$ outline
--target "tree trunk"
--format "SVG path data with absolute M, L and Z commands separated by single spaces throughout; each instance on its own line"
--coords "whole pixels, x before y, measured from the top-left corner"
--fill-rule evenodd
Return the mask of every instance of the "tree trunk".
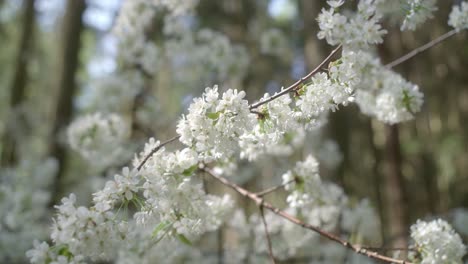
M 59 141 L 59 135 L 69 123 L 72 117 L 73 107 L 73 98 L 77 86 L 75 78 L 79 65 L 80 37 L 83 28 L 82 15 L 86 6 L 85 0 L 69 0 L 67 6 L 64 19 L 63 44 L 60 53 L 62 71 L 60 75 L 58 94 L 58 100 L 55 111 L 55 118 L 53 126 L 53 137 L 50 150 L 50 154 L 57 159 L 59 166 L 52 192 L 52 198 L 51 202 L 55 204 L 60 200 L 62 183 L 67 161 L 67 155 L 65 146 Z
M 24 17 L 21 38 L 17 55 L 15 70 L 13 74 L 13 79 L 11 84 L 10 101 L 10 113 L 14 112 L 24 99 L 25 89 L 28 78 L 27 63 L 33 46 L 32 42 L 34 30 L 35 13 L 34 4 L 35 0 L 26 0 L 24 3 Z M 9 124 L 14 121 L 8 118 L 6 130 L 2 140 L 2 146 L 1 163 L 2 167 L 14 165 L 18 159 L 18 153 L 16 145 L 16 140 L 14 136 L 14 131 L 11 131 Z
M 399 129 L 397 125 L 393 125 L 391 126 L 386 126 L 387 137 L 386 146 L 386 153 L 388 164 L 388 172 L 385 174 L 386 178 L 387 194 L 386 192 L 387 200 L 387 214 L 388 218 L 387 221 L 389 226 L 390 244 L 395 247 L 407 247 L 408 211 L 408 201 L 405 189 L 405 184 L 402 172 L 402 161 L 399 134 Z

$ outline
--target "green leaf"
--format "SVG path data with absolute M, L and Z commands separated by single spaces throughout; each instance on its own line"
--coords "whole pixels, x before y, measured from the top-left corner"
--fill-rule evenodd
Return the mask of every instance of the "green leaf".
M 61 248 L 58 251 L 58 255 L 59 255 L 67 257 L 67 259 L 69 259 L 74 256 L 73 255 L 69 250 L 68 247 L 65 246 Z
M 218 119 L 220 114 L 219 112 L 216 112 L 212 113 L 207 113 L 206 116 L 211 119 L 214 120 Z
M 153 231 L 152 234 L 152 238 L 155 238 L 158 234 L 161 231 L 167 228 L 173 224 L 167 221 L 165 221 L 160 223 L 159 223 Z
M 182 172 L 183 175 L 189 177 L 187 176 L 191 176 L 195 171 L 196 170 L 198 169 L 198 164 L 196 164 L 187 169 Z
M 182 234 L 177 234 L 177 236 L 178 240 L 187 245 L 192 246 L 192 244 L 190 240 Z

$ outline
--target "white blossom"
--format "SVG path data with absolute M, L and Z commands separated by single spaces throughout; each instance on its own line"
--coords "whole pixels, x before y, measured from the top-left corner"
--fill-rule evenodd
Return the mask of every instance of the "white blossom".
M 351 94 L 352 90 L 335 82 L 332 82 L 325 73 L 319 73 L 312 77 L 311 83 L 304 85 L 299 91 L 300 96 L 296 103 L 305 119 L 316 117 L 327 111 L 335 111 L 338 107 L 339 104 L 347 104 Z
M 436 2 L 435 0 L 409 0 L 403 4 L 403 10 L 405 10 L 405 17 L 403 22 L 401 26 L 401 31 L 408 30 L 415 30 L 417 26 L 418 26 L 424 22 L 428 19 L 433 17 L 433 12 L 437 10 L 437 7 L 435 6 Z
M 466 253 L 466 249 L 460 237 L 446 221 L 439 219 L 428 222 L 418 220 L 415 224 L 411 226 L 411 236 L 415 241 L 417 249 L 422 257 L 422 264 L 443 264 L 462 263 L 462 258 Z
M 189 113 L 180 120 L 177 126 L 177 132 L 180 136 L 180 141 L 188 146 L 192 147 L 198 152 L 202 160 L 208 161 L 225 158 L 233 155 L 238 148 L 238 144 L 237 139 L 242 135 L 253 128 L 255 117 L 249 110 L 248 102 L 244 100 L 245 92 L 234 90 L 227 90 L 220 99 L 217 86 L 210 88 L 206 88 L 204 95 L 200 98 L 196 98 L 189 108 Z
M 130 132 L 129 126 L 123 118 L 116 114 L 112 114 L 104 115 L 100 113 L 96 113 L 80 117 L 71 124 L 67 130 L 67 136 L 70 146 L 77 151 L 86 159 L 90 162 L 103 167 L 107 166 L 119 160 L 125 153 L 124 144 L 128 137 Z
M 463 29 L 468 29 L 468 3 L 467 1 L 463 1 L 460 5 L 454 5 L 450 14 L 448 24 L 454 28 L 458 31 L 465 30 Z
M 320 30 L 317 36 L 320 39 L 326 39 L 327 43 L 331 45 L 341 44 L 349 48 L 359 49 L 360 48 L 367 47 L 371 44 L 377 44 L 383 41 L 382 36 L 388 32 L 383 29 L 379 23 L 381 16 L 374 7 L 374 5 L 361 5 L 360 3 L 358 12 L 349 17 L 347 17 L 339 13 L 338 14 L 334 8 L 327 9 L 323 9 L 317 18 Z

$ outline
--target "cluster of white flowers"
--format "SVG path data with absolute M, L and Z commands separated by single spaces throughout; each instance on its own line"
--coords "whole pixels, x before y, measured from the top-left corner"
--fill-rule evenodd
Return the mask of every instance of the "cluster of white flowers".
M 1 168 L 0 174 L 0 260 L 7 260 L 12 263 L 24 263 L 25 251 L 32 247 L 32 243 L 34 239 L 46 239 L 48 235 L 48 223 L 43 220 L 49 216 L 49 211 L 50 193 L 48 189 L 53 183 L 53 176 L 56 172 L 57 168 L 57 161 L 49 157 L 49 159 L 37 161 L 33 159 L 23 159 L 21 163 L 12 168 Z
M 158 49 L 153 42 L 147 41 L 147 35 L 145 31 L 147 27 L 152 21 L 156 12 L 156 11 L 149 1 L 140 0 L 132 1 L 124 1 L 113 30 L 114 35 L 118 38 L 119 43 L 119 58 L 126 67 L 132 67 L 140 66 L 148 73 L 154 73 L 157 67 L 158 60 L 156 59 L 159 53 Z
M 352 54 L 353 61 L 353 81 L 355 93 L 355 100 L 359 107 L 362 113 L 372 116 L 386 123 L 393 124 L 409 120 L 413 118 L 415 114 L 420 111 L 423 101 L 423 95 L 419 90 L 418 86 L 407 81 L 400 75 L 382 65 L 379 59 L 367 52 L 359 51 Z
M 466 249 L 460 237 L 446 221 L 439 219 L 429 222 L 418 220 L 417 223 L 411 226 L 411 236 L 414 240 L 418 251 L 421 255 L 422 259 L 421 264 L 443 264 L 462 263 L 462 258 L 466 253 Z
M 338 217 L 347 201 L 347 198 L 342 189 L 335 184 L 323 182 L 318 173 L 318 169 L 319 165 L 317 161 L 313 156 L 309 155 L 304 161 L 297 163 L 294 169 L 282 175 L 283 184 L 290 183 L 284 188 L 290 192 L 287 198 L 288 204 L 293 208 L 301 209 L 304 213 L 308 223 L 329 229 L 333 229 L 338 223 Z
M 99 113 L 87 115 L 78 118 L 68 127 L 67 134 L 68 142 L 72 148 L 78 152 L 87 160 L 92 163 L 105 167 L 119 160 L 126 152 L 124 146 L 124 144 L 128 137 L 130 132 L 129 126 L 123 118 L 115 114 L 104 115 Z
M 145 164 L 140 170 L 124 168 L 121 174 L 116 175 L 113 180 L 107 182 L 104 188 L 94 194 L 94 204 L 91 208 L 75 206 L 76 198 L 73 194 L 62 200 L 62 204 L 56 207 L 58 212 L 53 225 L 51 237 L 55 245 L 54 249 L 43 243 L 36 243 L 35 248 L 29 251 L 28 255 L 33 263 L 46 263 L 50 260 L 76 262 L 90 260 L 111 260 L 120 255 L 123 259 L 132 257 L 132 249 L 128 247 L 128 241 L 134 236 L 139 236 L 142 244 L 152 245 L 151 241 L 168 237 L 176 237 L 185 242 L 195 239 L 206 232 L 217 229 L 233 206 L 233 202 L 227 194 L 221 197 L 206 194 L 200 180 L 192 176 L 198 168 L 198 154 L 189 148 L 174 152 L 167 152 L 164 148 L 160 148 Z M 155 148 L 159 146 L 159 142 L 151 139 L 139 157 L 135 158 L 134 162 L 136 167 Z M 123 220 L 118 208 L 127 207 L 131 204 L 135 205 L 137 210 L 129 221 Z
M 368 0 L 360 0 L 358 7 L 358 12 L 354 14 L 349 18 L 337 12 L 337 8 L 345 1 L 328 1 L 332 8 L 322 10 L 317 19 L 319 24 L 320 30 L 317 36 L 320 39 L 325 39 L 331 45 L 343 44 L 343 46 L 357 48 L 368 47 L 369 45 L 381 43 L 383 41 L 382 37 L 388 32 L 380 26 L 379 21 L 382 17 L 382 14 L 375 8 L 378 1 Z
M 335 243 L 324 240 L 318 235 L 312 232 L 304 232 L 304 229 L 285 219 L 276 216 L 273 212 L 267 211 L 265 214 L 265 219 L 268 224 L 268 229 L 274 253 L 276 258 L 286 262 L 291 258 L 293 259 L 302 258 L 311 260 L 315 263 L 374 263 L 363 256 L 359 257 L 345 253 L 347 249 Z M 231 219 L 228 223 L 228 228 L 234 231 L 233 240 L 227 246 L 225 254 L 230 261 L 227 263 L 239 263 L 250 262 L 259 263 L 268 261 L 268 251 L 267 242 L 261 216 L 257 214 L 253 214 L 247 218 L 242 210 L 237 210 Z M 370 206 L 367 200 L 363 200 L 357 205 L 353 207 L 346 207 L 341 218 L 341 229 L 348 232 L 354 237 L 356 242 L 376 241 L 376 236 L 378 236 L 378 218 L 375 212 Z M 306 221 L 310 221 L 310 218 L 318 216 L 308 210 L 300 210 L 292 208 L 288 208 L 283 211 L 289 214 L 299 216 Z M 370 226 L 365 225 L 372 222 Z
M 189 113 L 180 120 L 177 126 L 177 132 L 180 136 L 180 141 L 186 145 L 193 148 L 198 152 L 201 159 L 208 162 L 213 160 L 227 158 L 233 155 L 238 148 L 238 138 L 245 133 L 252 130 L 255 119 L 255 115 L 250 113 L 248 102 L 244 98 L 246 92 L 228 89 L 219 99 L 218 86 L 211 88 L 206 88 L 205 92 L 201 98 L 196 98 L 189 108 Z
M 415 30 L 417 26 L 423 23 L 428 19 L 433 17 L 433 12 L 437 10 L 436 4 L 436 0 L 408 0 L 407 2 L 403 2 L 403 7 L 402 7 L 405 12 L 405 17 L 403 22 L 401 26 L 401 31 L 408 30 Z
M 164 43 L 164 53 L 169 64 L 167 67 L 172 68 L 171 76 L 176 83 L 185 86 L 204 85 L 222 80 L 226 82 L 235 82 L 242 79 L 246 74 L 249 64 L 249 57 L 246 49 L 242 46 L 234 44 L 224 35 L 211 29 L 191 30 L 185 29 L 180 29 Z M 173 27 L 175 22 L 171 21 L 166 21 L 167 25 Z M 179 20 L 181 18 L 174 18 Z
M 181 151 L 171 152 L 167 152 L 162 148 L 150 158 L 140 172 L 145 179 L 141 189 L 146 202 L 143 211 L 147 217 L 156 215 L 160 222 L 171 226 L 171 235 L 183 235 L 186 237 L 192 238 L 202 234 L 210 230 L 216 229 L 221 223 L 222 216 L 233 206 L 232 202 L 228 196 L 220 197 L 206 194 L 203 188 L 201 181 L 195 177 L 191 177 L 198 168 L 198 153 L 191 149 L 186 148 Z M 144 222 L 144 218 L 140 218 L 140 222 Z
M 460 31 L 466 29 L 468 29 L 468 2 L 464 1 L 459 5 L 457 5 L 453 6 L 452 10 L 449 16 L 449 19 L 448 24 L 453 27 L 457 30 Z
M 312 77 L 311 83 L 304 85 L 298 92 L 300 96 L 296 103 L 302 114 L 304 119 L 311 119 L 331 110 L 332 112 L 338 109 L 338 105 L 342 104 L 346 105 L 351 99 L 352 90 L 344 85 L 340 85 L 340 83 L 334 82 L 328 78 L 327 74 L 323 73 L 319 73 Z
M 297 146 L 302 144 L 305 134 L 301 124 L 297 120 L 300 115 L 291 108 L 292 99 L 289 95 L 285 95 L 275 100 L 261 106 L 256 110 L 259 112 L 258 121 L 250 132 L 242 135 L 239 140 L 239 144 L 241 148 L 241 157 L 251 160 L 258 158 L 260 154 L 267 153 L 281 155 L 288 155 L 293 151 L 292 146 Z M 269 97 L 269 94 L 265 94 L 263 98 L 265 99 Z
M 134 97 L 138 94 L 143 86 L 143 80 L 142 75 L 134 71 L 130 71 L 119 74 L 113 74 L 93 81 L 83 99 L 83 107 L 90 110 L 103 113 L 121 113 L 129 110 L 132 106 Z M 106 98 L 106 100 L 102 100 L 102 98 Z
M 370 115 L 386 123 L 393 124 L 413 119 L 415 113 L 420 111 L 423 100 L 423 96 L 416 85 L 409 83 L 398 74 L 384 67 L 379 60 L 368 52 L 360 49 L 364 48 L 369 44 L 376 44 L 382 41 L 381 36 L 387 32 L 381 29 L 378 20 L 382 18 L 384 10 L 379 7 L 381 1 L 368 1 L 360 0 L 358 7 L 358 11 L 350 21 L 344 16 L 336 12 L 336 6 L 341 2 L 331 3 L 332 8 L 328 10 L 324 9 L 318 19 L 320 27 L 319 38 L 325 38 L 330 45 L 341 44 L 345 46 L 342 59 L 330 64 L 329 74 L 333 82 L 326 82 L 324 77 L 312 91 L 313 95 L 318 94 L 323 96 L 317 98 L 322 104 L 314 107 L 313 101 L 304 103 L 308 109 L 301 109 L 306 112 L 317 111 L 324 109 L 334 109 L 337 97 L 339 102 L 349 102 L 350 93 L 354 91 L 357 103 L 363 113 Z M 421 20 L 423 10 L 434 10 L 432 1 L 427 2 L 415 1 L 410 4 L 412 13 L 407 19 L 405 28 Z M 356 27 L 353 19 L 366 26 L 365 21 L 373 26 L 367 29 L 363 26 Z M 323 98 L 328 92 L 334 98 Z

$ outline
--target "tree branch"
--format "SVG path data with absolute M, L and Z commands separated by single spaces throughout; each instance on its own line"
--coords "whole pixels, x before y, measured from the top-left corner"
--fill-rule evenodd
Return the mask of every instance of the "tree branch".
M 255 193 L 257 196 L 261 197 L 266 195 L 279 189 L 284 187 L 289 184 L 294 182 L 295 180 L 296 179 L 292 179 L 288 181 L 279 185 L 272 187 L 269 188 L 259 192 Z
M 413 264 L 405 260 L 396 259 L 382 255 L 377 252 L 369 250 L 358 245 L 355 245 L 333 234 L 327 232 L 319 228 L 304 222 L 293 216 L 266 202 L 260 197 L 254 193 L 251 192 L 230 181 L 223 177 L 216 175 L 213 171 L 208 168 L 203 168 L 202 170 L 212 177 L 217 180 L 221 183 L 231 188 L 243 196 L 248 198 L 256 203 L 261 205 L 274 213 L 279 216 L 293 223 L 306 229 L 312 230 L 320 235 L 345 247 L 359 254 L 364 255 L 370 258 L 378 260 L 389 263 L 404 264 Z
M 151 152 L 145 157 L 137 167 L 137 170 L 140 171 L 141 169 L 150 157 L 159 150 L 166 145 L 180 138 L 180 136 L 178 135 L 171 138 L 161 143 L 157 147 L 153 148 Z
M 250 110 L 256 109 L 257 108 L 262 105 L 272 101 L 279 97 L 280 97 L 290 92 L 295 90 L 298 87 L 305 81 L 320 71 L 325 64 L 329 62 L 336 53 L 340 50 L 342 46 L 340 45 L 334 49 L 317 67 L 305 76 L 301 78 L 291 85 L 285 89 L 267 98 L 254 103 L 249 106 Z
M 264 228 L 266 238 L 267 242 L 269 255 L 273 264 L 276 264 L 276 261 L 273 252 L 271 240 L 268 230 L 268 228 L 264 213 L 263 201 L 262 199 L 262 203 L 259 206 L 260 213 Z
M 410 59 L 420 53 L 425 51 L 430 48 L 438 44 L 448 38 L 456 34 L 458 32 L 454 29 L 450 30 L 452 31 L 449 31 L 435 39 L 434 39 L 427 43 L 417 48 L 397 59 L 385 65 L 389 69 L 394 67 Z

